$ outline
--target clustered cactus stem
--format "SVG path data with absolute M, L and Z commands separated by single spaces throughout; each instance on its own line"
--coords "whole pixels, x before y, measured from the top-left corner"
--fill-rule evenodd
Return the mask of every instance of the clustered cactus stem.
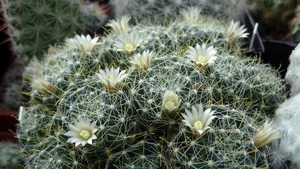
M 243 27 L 200 16 L 190 24 L 183 13 L 167 25 L 148 24 L 150 25 L 137 24 L 130 27 L 129 18 L 125 16 L 119 20 L 111 21 L 110 26 L 114 28 L 106 36 L 93 38 L 75 35 L 75 38 L 68 39 L 64 45 L 52 47 L 51 51 L 56 51 L 46 54 L 43 62 L 34 61 L 27 70 L 26 75 L 32 82 L 31 105 L 24 110 L 17 136 L 23 144 L 22 152 L 26 158 L 26 168 L 64 168 L 68 169 L 103 168 L 158 168 L 162 169 L 177 168 L 269 168 L 267 149 L 270 142 L 277 138 L 276 131 L 269 127 L 269 122 L 264 123 L 266 118 L 272 118 L 275 110 L 285 99 L 285 94 L 280 93 L 284 85 L 277 72 L 254 58 L 245 58 L 239 42 L 247 35 Z M 238 34 L 227 36 L 228 30 L 236 29 Z M 41 78 L 45 81 L 39 86 L 33 83 Z M 188 13 L 199 10 L 193 7 Z M 34 68 L 41 68 L 38 72 Z

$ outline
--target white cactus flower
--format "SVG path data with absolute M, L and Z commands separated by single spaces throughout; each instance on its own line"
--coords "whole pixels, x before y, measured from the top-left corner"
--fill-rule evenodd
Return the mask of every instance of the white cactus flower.
M 279 131 L 273 129 L 273 123 L 268 120 L 265 121 L 265 122 L 260 128 L 253 136 L 254 144 L 257 148 L 262 147 L 270 143 L 274 140 L 278 139 L 280 136 L 280 135 Z
M 120 72 L 119 68 L 114 69 L 114 68 L 109 69 L 107 68 L 104 70 L 101 69 L 99 73 L 96 73 L 96 75 L 100 80 L 102 84 L 106 86 L 106 87 L 110 93 L 116 90 L 120 82 L 124 80 L 128 75 L 129 74 L 125 74 L 126 70 L 124 70 Z
M 58 51 L 55 49 L 56 48 L 50 45 L 48 49 L 48 51 L 46 55 L 45 56 L 45 60 L 46 60 L 51 64 L 55 64 L 57 59 L 58 56 L 59 58 L 59 54 Z
M 53 95 L 51 94 L 56 93 L 56 89 L 57 90 L 55 86 L 50 82 L 42 77 L 37 77 L 32 80 L 32 85 L 33 89 L 34 89 L 38 92 L 45 95 Z
M 115 32 L 120 33 L 124 33 L 128 31 L 129 29 L 130 28 L 128 23 L 130 19 L 130 17 L 126 15 L 122 16 L 120 19 L 114 20 L 110 20 L 110 22 L 106 24 L 106 26 L 111 27 Z
M 37 76 L 42 76 L 42 71 L 39 70 L 42 70 L 42 66 L 43 67 L 40 61 L 34 56 L 33 55 L 33 59 L 32 57 L 30 64 L 25 67 L 24 75 L 32 77 Z
M 135 54 L 130 62 L 131 63 L 137 68 L 142 70 L 146 70 L 150 67 L 150 63 L 153 56 L 153 52 L 151 52 L 147 50 L 148 51 L 143 51 L 143 53 L 141 54 L 139 53 Z
M 243 38 L 248 38 L 246 37 L 250 34 L 248 33 L 244 33 L 248 30 L 243 27 L 245 27 L 244 25 L 240 26 L 240 22 L 238 20 L 237 22 L 231 21 L 229 27 L 224 33 L 224 35 L 227 41 L 233 43 L 238 41 Z
M 191 7 L 186 10 L 183 10 L 181 13 L 181 14 L 183 17 L 184 21 L 185 21 L 189 23 L 196 24 L 200 17 L 200 15 L 201 9 L 197 7 Z
M 82 51 L 82 52 L 89 53 L 93 51 L 94 47 L 102 43 L 98 42 L 97 42 L 99 38 L 100 37 L 96 37 L 92 39 L 90 35 L 84 36 L 85 35 L 78 36 L 80 35 L 76 35 L 74 38 L 70 38 L 66 40 L 66 46 L 72 49 L 78 49 Z
M 181 98 L 173 91 L 167 90 L 164 94 L 162 98 L 162 107 L 163 111 L 167 113 L 171 113 L 177 110 L 181 102 Z
M 82 144 L 82 146 L 85 146 L 88 142 L 88 144 L 92 144 L 92 140 L 97 139 L 95 133 L 98 129 L 96 127 L 96 121 L 91 124 L 90 123 L 88 119 L 80 119 L 79 121 L 75 120 L 74 119 L 74 124 L 76 125 L 69 124 L 69 129 L 71 130 L 64 134 L 65 135 L 71 137 L 66 141 L 70 143 L 75 143 L 75 146 Z
M 217 52 L 214 48 L 213 46 L 212 46 L 208 48 L 207 49 L 206 44 L 202 44 L 201 47 L 198 43 L 195 48 L 190 46 L 189 49 L 188 51 L 187 49 L 187 57 L 188 57 L 196 63 L 196 64 L 204 67 L 210 65 L 214 63 L 214 59 L 215 60 L 219 57 L 215 56 Z
M 204 105 L 200 104 L 198 110 L 193 106 L 192 107 L 192 112 L 186 109 L 186 114 L 182 114 L 182 115 L 184 118 L 184 120 L 181 120 L 184 122 L 186 126 L 190 127 L 194 134 L 199 136 L 203 134 L 204 131 L 210 128 L 209 125 L 216 116 L 213 116 L 214 112 L 215 111 L 211 111 L 211 109 L 206 109 L 208 110 L 203 111 L 203 106 Z
M 140 40 L 132 33 L 128 34 L 127 32 L 123 37 L 119 38 L 119 40 L 115 42 L 114 46 L 117 48 L 117 51 L 124 51 L 128 54 L 132 54 L 140 44 Z

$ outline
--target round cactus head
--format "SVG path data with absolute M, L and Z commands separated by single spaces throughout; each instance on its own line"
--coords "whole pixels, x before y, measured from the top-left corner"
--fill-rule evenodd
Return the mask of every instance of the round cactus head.
M 260 64 L 258 60 L 251 58 L 243 59 L 243 52 L 239 43 L 245 34 L 240 34 L 231 42 L 226 34 L 230 28 L 230 23 L 225 24 L 215 20 L 199 16 L 192 24 L 183 17 L 178 18 L 167 26 L 138 24 L 130 27 L 127 16 L 110 24 L 113 28 L 106 36 L 96 39 L 78 38 L 75 46 L 68 45 L 70 40 L 64 45 L 55 48 L 55 55 L 48 55 L 42 65 L 40 71 L 29 71 L 28 76 L 32 79 L 31 106 L 27 107 L 20 121 L 20 131 L 17 135 L 24 145 L 23 151 L 27 159 L 27 167 L 38 168 L 163 168 L 229 168 L 233 166 L 237 168 L 265 168 L 269 166 L 265 152 L 268 146 L 261 146 L 257 143 L 261 137 L 257 134 L 267 117 L 273 116 L 274 109 L 286 98 L 280 92 L 283 85 L 278 73 L 270 67 Z M 39 78 L 44 78 L 45 84 L 41 91 L 33 82 Z M 94 44 L 93 48 L 81 48 L 88 44 Z

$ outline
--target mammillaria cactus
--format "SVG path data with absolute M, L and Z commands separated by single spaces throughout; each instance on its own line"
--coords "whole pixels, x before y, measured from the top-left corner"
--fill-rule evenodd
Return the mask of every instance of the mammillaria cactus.
M 44 62 L 35 61 L 27 74 L 32 80 L 43 79 L 43 85 L 37 86 L 32 83 L 31 105 L 20 113 L 20 131 L 17 136 L 23 144 L 22 152 L 26 157 L 26 168 L 191 168 L 265 168 L 269 166 L 265 152 L 266 145 L 279 135 L 273 129 L 265 131 L 264 127 L 260 128 L 266 119 L 273 116 L 273 112 L 286 97 L 280 93 L 283 86 L 282 81 L 276 71 L 252 58 L 243 59 L 243 52 L 235 35 L 235 43 L 227 37 L 230 24 L 198 16 L 191 20 L 176 19 L 167 26 L 155 25 L 147 26 L 140 24 L 125 29 L 114 29 L 99 42 L 95 43 L 95 39 L 77 38 L 77 47 L 70 47 L 67 40 L 66 45 L 52 48 L 52 54 L 48 54 Z M 113 22 L 112 26 L 119 28 L 127 24 L 128 17 Z M 89 46 L 94 43 L 93 49 L 86 53 L 81 46 Z M 245 37 L 245 31 L 240 31 L 240 38 Z M 34 68 L 41 68 L 38 72 Z

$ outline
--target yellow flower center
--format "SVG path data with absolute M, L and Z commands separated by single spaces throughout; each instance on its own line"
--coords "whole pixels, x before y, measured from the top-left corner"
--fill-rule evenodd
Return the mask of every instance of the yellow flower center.
M 114 76 L 110 75 L 109 78 L 111 81 L 114 79 Z
M 174 103 L 175 102 L 169 101 L 166 103 L 166 106 L 169 110 L 169 108 L 173 108 L 176 107 Z
M 92 133 L 86 130 L 82 130 L 80 133 L 80 135 L 83 139 L 88 140 L 90 137 L 91 139 Z
M 208 60 L 208 58 L 204 56 L 198 56 L 198 61 L 202 63 L 206 63 Z
M 126 44 L 125 47 L 125 49 L 129 51 L 132 50 L 133 50 L 133 45 L 131 44 Z
M 194 123 L 194 128 L 198 130 L 202 130 L 203 129 L 203 125 L 201 121 L 200 122 L 199 120 Z

